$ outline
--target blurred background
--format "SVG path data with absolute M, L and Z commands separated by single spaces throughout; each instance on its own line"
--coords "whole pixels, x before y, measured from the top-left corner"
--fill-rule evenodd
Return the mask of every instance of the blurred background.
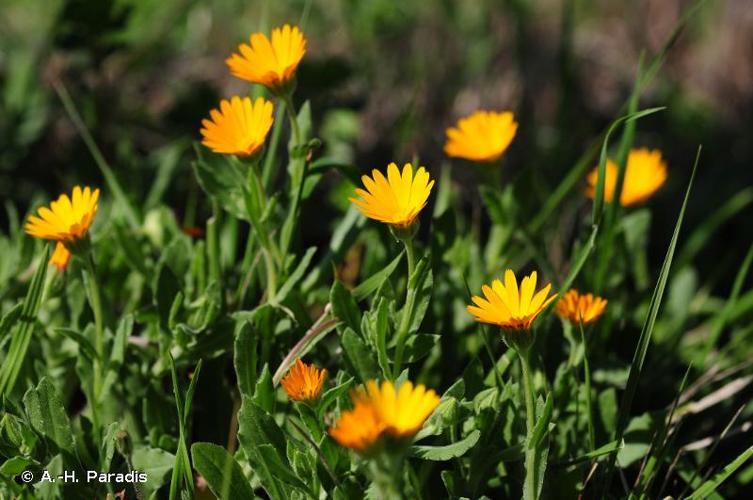
M 438 176 L 443 157 L 444 129 L 458 118 L 479 108 L 514 109 L 521 127 L 503 165 L 505 182 L 527 170 L 531 209 L 551 190 L 620 111 L 631 90 L 641 54 L 648 60 L 661 49 L 691 2 L 678 0 L 639 0 L 627 2 L 572 0 L 422 0 L 218 1 L 170 0 L 3 0 L 0 10 L 0 195 L 6 207 L 0 218 L 6 231 L 10 213 L 25 213 L 37 199 L 53 197 L 78 182 L 103 185 L 100 173 L 51 84 L 63 83 L 100 148 L 136 204 L 159 203 L 152 195 L 157 182 L 163 200 L 186 225 L 203 226 L 202 208 L 186 213 L 199 192 L 190 169 L 201 120 L 221 98 L 250 92 L 247 84 L 231 76 L 223 61 L 253 31 L 266 31 L 285 22 L 301 25 L 308 39 L 308 49 L 298 75 L 297 104 L 310 99 L 315 133 L 325 141 L 325 153 L 367 170 L 417 158 Z M 669 181 L 652 202 L 653 212 L 651 259 L 661 259 L 685 189 L 698 143 L 704 146 L 699 177 L 689 209 L 688 225 L 692 226 L 753 181 L 753 143 L 750 139 L 753 108 L 753 11 L 748 0 L 710 0 L 703 5 L 674 44 L 660 73 L 643 95 L 641 107 L 666 106 L 667 110 L 639 121 L 636 145 L 661 148 L 670 168 Z M 696 262 L 701 271 L 713 269 L 715 279 L 727 290 L 753 231 L 751 211 L 741 210 L 718 229 L 716 242 L 706 246 Z M 322 213 L 336 214 L 347 186 L 337 189 L 337 179 L 331 179 L 327 211 L 317 212 L 307 224 L 310 239 L 326 238 L 329 226 Z M 452 174 L 462 187 L 473 181 L 473 165 L 456 165 Z M 477 191 L 467 189 L 470 209 Z

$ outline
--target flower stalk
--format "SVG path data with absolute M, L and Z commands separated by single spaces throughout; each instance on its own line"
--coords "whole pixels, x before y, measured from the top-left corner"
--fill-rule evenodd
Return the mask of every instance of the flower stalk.
M 412 238 L 413 238 L 413 228 L 409 228 L 403 232 L 397 231 L 393 232 L 403 243 L 405 247 L 408 264 L 408 273 L 406 289 L 406 297 L 396 338 L 396 344 L 395 355 L 393 365 L 393 378 L 396 378 L 400 373 L 405 344 L 409 333 L 411 319 L 415 302 L 416 294 L 414 278 L 415 270 L 415 251 Z
M 588 352 L 583 325 L 582 321 L 579 325 L 580 337 L 583 347 L 584 376 L 585 382 L 587 417 L 590 449 L 592 452 L 595 448 L 595 434 L 593 420 L 593 415 L 591 395 L 591 383 L 590 368 L 588 360 Z
M 525 467 L 524 500 L 535 500 L 537 497 L 536 493 L 537 487 L 536 473 L 537 469 L 537 460 L 536 447 L 532 445 L 532 441 L 535 427 L 535 390 L 533 386 L 532 375 L 530 365 L 530 348 L 517 349 L 520 358 L 523 378 L 524 396 L 526 411 L 526 426 Z

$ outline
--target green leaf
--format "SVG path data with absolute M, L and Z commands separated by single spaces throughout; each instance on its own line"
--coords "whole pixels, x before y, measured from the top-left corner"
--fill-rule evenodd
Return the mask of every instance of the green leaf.
M 334 316 L 341 320 L 347 326 L 351 328 L 354 332 L 361 333 L 361 312 L 351 293 L 347 290 L 341 282 L 335 281 L 331 289 L 330 296 L 330 301 Z
M 537 412 L 539 415 L 538 419 L 533 430 L 532 437 L 527 448 L 532 449 L 538 446 L 548 430 L 551 419 L 553 407 L 553 401 L 550 393 L 548 393 L 542 410 Z
M 707 497 L 714 493 L 721 484 L 728 479 L 733 474 L 753 456 L 753 445 L 743 452 L 731 462 L 721 471 L 705 482 L 695 491 L 691 494 L 690 499 L 702 499 Z
M 257 381 L 254 392 L 253 401 L 261 407 L 265 412 L 272 412 L 274 407 L 275 397 L 275 390 L 272 377 L 267 364 L 262 368 L 262 372 Z
M 286 450 L 286 440 L 282 431 L 271 416 L 252 400 L 244 397 L 239 415 L 239 424 L 238 439 L 246 455 L 253 466 L 269 496 L 276 500 L 289 498 L 280 482 L 283 476 L 288 479 L 290 475 L 296 476 L 291 469 L 287 459 Z
M 374 335 L 373 343 L 377 353 L 377 360 L 383 374 L 386 378 L 390 376 L 391 372 L 390 363 L 387 351 L 387 336 L 390 330 L 389 317 L 389 303 L 385 298 L 380 298 L 376 308 L 376 312 L 371 314 L 374 321 L 372 327 Z
M 412 363 L 420 360 L 429 355 L 429 354 L 434 347 L 438 345 L 441 336 L 436 334 L 422 334 L 418 333 L 408 338 L 405 345 L 405 362 Z
M 11 328 L 20 317 L 22 313 L 23 303 L 19 303 L 14 306 L 5 314 L 4 314 L 0 320 L 0 341 L 9 332 Z
M 286 458 L 283 462 L 282 456 L 276 453 L 273 446 L 269 444 L 259 444 L 257 454 L 262 456 L 266 466 L 274 477 L 289 485 L 311 494 L 313 498 L 317 498 L 292 469 Z
M 219 154 L 214 154 L 196 142 L 194 148 L 198 159 L 193 164 L 193 169 L 199 184 L 206 193 L 219 202 L 223 209 L 237 218 L 248 220 L 248 215 L 243 187 L 246 183 L 244 175 L 237 169 L 236 164 Z
M 221 500 L 249 499 L 254 497 L 254 493 L 244 475 L 240 466 L 230 454 L 222 447 L 212 443 L 195 443 L 191 448 L 191 453 L 195 469 L 201 474 L 216 497 Z
M 144 471 L 147 475 L 147 482 L 140 486 L 145 492 L 147 498 L 150 493 L 158 490 L 165 482 L 166 476 L 173 468 L 176 459 L 175 455 L 158 448 L 153 448 L 146 446 L 135 447 L 131 459 L 134 470 Z
M 318 401 L 317 406 L 317 415 L 320 421 L 321 421 L 329 406 L 341 396 L 347 392 L 353 384 L 354 380 L 354 377 L 350 377 L 338 385 L 323 392 Z
M 257 345 L 258 337 L 251 323 L 247 321 L 241 321 L 238 328 L 234 344 L 234 364 L 238 386 L 241 395 L 245 397 L 252 397 L 255 391 L 257 375 L 257 364 L 258 360 L 257 349 Z
M 70 328 L 56 328 L 55 332 L 60 334 L 72 340 L 77 345 L 80 354 L 84 356 L 90 363 L 99 358 L 98 357 L 95 349 L 89 338 L 82 334 Z
M 406 299 L 406 303 L 414 304 L 410 309 L 411 319 L 410 323 L 409 334 L 415 333 L 419 328 L 423 320 L 431 298 L 433 283 L 433 277 L 429 257 L 424 257 L 418 263 L 414 273 L 410 280 L 408 295 Z
M 748 275 L 753 259 L 753 245 L 751 245 L 736 275 L 729 298 L 725 302 L 724 306 L 714 319 L 712 331 L 707 340 L 702 359 L 707 360 L 711 352 L 716 345 L 738 301 L 744 283 Z
M 592 451 L 570 460 L 559 461 L 555 463 L 553 461 L 553 465 L 568 466 L 576 465 L 585 462 L 607 455 L 609 455 L 615 452 L 619 452 L 624 446 L 624 442 L 612 441 Z
M 0 474 L 1 474 L 7 477 L 15 477 L 25 470 L 35 462 L 32 459 L 24 457 L 16 456 L 5 461 L 0 467 Z
M 273 302 L 279 303 L 284 301 L 289 293 L 299 282 L 307 270 L 313 256 L 317 252 L 317 247 L 309 247 L 306 251 L 302 258 L 299 261 L 298 265 L 278 291 L 274 298 Z
M 247 451 L 261 444 L 269 444 L 273 446 L 276 452 L 282 456 L 286 456 L 286 440 L 283 432 L 271 416 L 262 407 L 252 400 L 244 398 L 239 415 L 239 438 Z
M 463 456 L 467 452 L 477 443 L 481 434 L 479 430 L 475 430 L 463 439 L 449 445 L 441 446 L 413 446 L 411 449 L 412 456 L 426 460 L 437 461 L 446 461 Z
M 73 432 L 62 401 L 55 387 L 47 377 L 43 377 L 36 388 L 29 389 L 24 396 L 23 400 L 26 412 L 33 428 L 56 444 L 59 449 L 74 453 Z
M 355 370 L 359 378 L 362 382 L 377 377 L 379 372 L 375 354 L 351 328 L 346 328 L 341 337 L 341 344 L 347 358 Z
M 0 397 L 9 395 L 12 391 L 21 368 L 25 359 L 42 299 L 50 251 L 48 244 L 33 277 L 25 298 L 19 319 L 20 325 L 12 336 L 10 346 L 0 368 Z
M 352 294 L 357 300 L 362 300 L 381 287 L 384 281 L 390 277 L 397 267 L 402 259 L 405 252 L 401 251 L 389 264 L 379 271 L 375 273 L 353 289 Z

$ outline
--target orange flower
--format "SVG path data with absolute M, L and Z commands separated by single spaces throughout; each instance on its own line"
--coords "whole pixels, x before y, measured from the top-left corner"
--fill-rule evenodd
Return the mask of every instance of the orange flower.
M 424 167 L 419 167 L 414 176 L 412 164 L 408 163 L 403 166 L 402 174 L 395 163 L 390 163 L 387 168 L 387 178 L 378 170 L 374 169 L 372 173 L 373 179 L 365 175 L 361 177 L 366 190 L 358 188 L 354 191 L 360 198 L 349 198 L 350 202 L 354 204 L 366 217 L 383 222 L 398 228 L 405 228 L 411 225 L 426 204 L 432 188 L 434 184 Z
M 663 185 L 667 177 L 667 168 L 659 150 L 650 150 L 644 148 L 640 149 L 631 149 L 628 156 L 620 200 L 621 206 L 631 206 L 647 200 Z M 608 160 L 605 167 L 604 190 L 604 200 L 610 203 L 613 199 L 617 181 L 618 167 L 612 160 Z M 587 177 L 586 195 L 592 200 L 595 196 L 598 179 L 598 165 Z
M 361 453 L 368 453 L 378 441 L 382 434 L 385 428 L 385 424 L 381 420 L 378 413 L 372 405 L 367 402 L 356 402 L 353 410 L 343 412 L 333 427 L 329 428 L 329 433 L 340 445 L 357 451 Z
M 403 382 L 397 390 L 391 381 L 383 381 L 380 386 L 375 380 L 367 381 L 366 387 L 355 391 L 351 395 L 354 405 L 353 411 L 344 411 L 334 426 L 329 429 L 329 434 L 343 446 L 365 453 L 375 450 L 384 435 L 401 440 L 408 440 L 418 432 L 439 403 L 440 399 L 436 392 L 421 385 L 414 386 L 410 381 Z
M 578 290 L 572 289 L 567 292 L 555 306 L 555 311 L 558 316 L 575 324 L 589 324 L 595 322 L 604 312 L 608 302 L 607 300 L 589 293 L 584 295 L 579 294 Z
M 74 244 L 85 237 L 92 223 L 98 208 L 99 189 L 92 190 L 88 186 L 82 190 L 80 186 L 75 186 L 71 198 L 66 194 L 61 194 L 56 201 L 51 202 L 50 207 L 42 207 L 38 209 L 38 216 L 30 216 L 25 226 L 26 233 L 37 238 L 51 240 L 68 244 Z
M 49 264 L 55 266 L 59 272 L 63 272 L 67 267 L 70 261 L 71 254 L 62 242 L 57 242 L 53 253 L 49 261 Z
M 491 162 L 499 159 L 509 146 L 516 134 L 518 125 L 511 112 L 477 111 L 469 116 L 459 120 L 456 127 L 451 127 L 446 130 L 447 141 L 443 149 L 448 156 L 460 158 L 478 162 Z
M 225 61 L 233 75 L 241 79 L 261 84 L 276 92 L 282 90 L 294 77 L 296 70 L 306 51 L 306 41 L 300 29 L 286 24 L 281 28 L 275 28 L 272 32 L 271 40 L 261 33 L 253 33 L 250 37 L 250 46 L 246 44 L 240 44 L 238 48 L 240 54 L 235 53 Z
M 298 358 L 295 363 L 286 376 L 280 382 L 290 399 L 298 401 L 313 401 L 320 395 L 322 388 L 327 376 L 327 370 L 317 368 L 314 364 L 308 365 Z
M 234 96 L 230 101 L 224 100 L 220 101 L 220 109 L 211 109 L 210 114 L 211 119 L 202 120 L 203 127 L 200 131 L 203 137 L 202 144 L 219 154 L 230 154 L 240 156 L 251 156 L 262 148 L 273 123 L 273 104 L 261 97 L 252 102 L 251 98 Z
M 535 271 L 523 279 L 519 289 L 515 273 L 509 269 L 505 271 L 504 284 L 499 280 L 494 280 L 491 286 L 483 285 L 482 290 L 485 297 L 473 296 L 472 300 L 475 305 L 467 305 L 467 311 L 479 322 L 496 325 L 506 330 L 528 330 L 541 312 L 556 298 L 556 294 L 547 297 L 551 289 L 551 284 L 547 285 L 536 294 L 537 275 Z

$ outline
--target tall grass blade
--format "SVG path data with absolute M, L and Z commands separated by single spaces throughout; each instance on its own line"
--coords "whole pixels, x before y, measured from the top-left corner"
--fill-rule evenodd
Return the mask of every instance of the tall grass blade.
M 725 327 L 732 312 L 737 304 L 745 280 L 748 275 L 753 259 L 753 245 L 751 245 L 736 276 L 731 293 L 724 306 L 714 322 L 712 331 L 708 338 L 702 358 L 703 360 L 707 360 L 709 355 L 718 341 Z
M 733 474 L 753 456 L 753 446 L 751 446 L 742 453 L 734 460 L 728 464 L 725 468 L 709 480 L 705 482 L 695 491 L 690 495 L 689 499 L 703 499 L 709 496 L 715 492 L 717 488 Z
M 693 260 L 698 253 L 706 244 L 718 229 L 728 220 L 753 203 L 753 187 L 747 187 L 734 195 L 715 211 L 701 224 L 691 233 L 678 256 L 676 266 L 680 269 L 690 265 Z
M 625 115 L 612 122 L 603 140 L 599 158 L 598 171 L 598 176 L 592 211 L 592 224 L 597 226 L 600 222 L 604 211 L 604 190 L 608 143 L 611 135 L 617 128 L 624 123 L 630 123 L 641 118 L 655 113 L 664 109 L 664 107 L 654 107 L 631 113 Z
M 701 150 L 699 145 L 688 186 L 686 190 L 683 202 L 665 258 L 661 269 L 658 281 L 651 298 L 646 319 L 642 328 L 630 368 L 626 388 L 621 401 L 618 412 L 615 440 L 622 441 L 630 415 L 630 411 L 637 389 L 638 384 L 653 331 L 669 276 L 671 266 L 680 231 L 699 162 Z M 608 490 L 617 455 L 613 455 L 609 463 L 605 485 L 605 492 Z
M 124 214 L 131 228 L 137 228 L 139 224 L 139 218 L 135 209 L 131 204 L 127 196 L 121 186 L 115 174 L 104 157 L 78 112 L 69 93 L 61 81 L 54 81 L 53 86 L 70 118 L 100 170 L 109 189 L 113 194 Z

